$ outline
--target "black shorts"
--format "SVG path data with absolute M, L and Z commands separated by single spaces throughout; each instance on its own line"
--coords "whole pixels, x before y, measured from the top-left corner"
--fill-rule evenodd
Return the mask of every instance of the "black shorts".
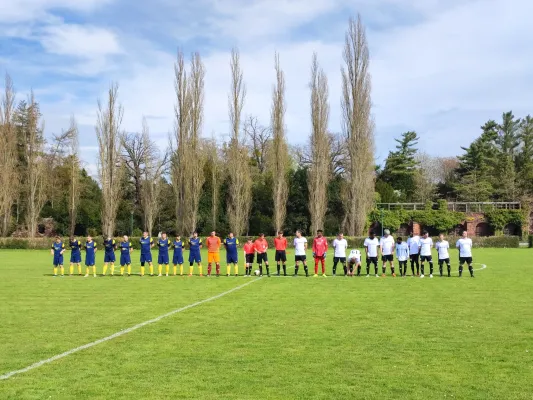
M 341 262 L 343 264 L 347 263 L 346 262 L 346 257 L 334 257 L 333 262 L 335 263 L 337 263 Z
M 286 252 L 285 250 L 276 250 L 275 257 L 275 261 L 278 262 L 285 262 L 287 261 Z
M 295 258 L 295 262 L 301 262 L 299 261 L 305 262 L 306 260 L 306 255 L 296 255 Z
M 421 262 L 428 261 L 428 262 L 432 262 L 432 257 L 431 255 L 427 256 L 423 256 L 422 254 L 421 258 Z
M 450 259 L 448 258 L 444 259 L 440 259 L 439 258 L 438 263 L 440 266 L 444 264 L 442 263 L 450 264 Z
M 413 261 L 419 261 L 419 259 L 420 255 L 418 254 L 411 254 L 410 256 L 410 260 Z
M 251 254 L 246 254 L 245 256 L 245 260 L 247 264 L 253 264 L 254 260 L 254 255 L 253 253 Z
M 473 260 L 472 257 L 459 257 L 459 261 L 460 265 L 464 265 L 462 264 L 467 263 L 468 265 L 472 264 Z
M 268 262 L 268 257 L 267 253 L 258 253 L 257 256 L 257 263 Z
M 381 257 L 382 262 L 390 261 L 391 263 L 394 259 L 394 258 L 392 254 L 388 254 L 390 255 L 382 255 L 382 259 Z
M 406 265 L 408 261 L 407 260 L 403 260 L 402 262 L 402 260 L 398 260 L 399 264 L 401 265 L 405 264 Z
M 366 264 L 369 265 L 372 263 L 372 265 L 373 263 L 376 267 L 378 263 L 378 257 L 367 257 L 366 260 Z

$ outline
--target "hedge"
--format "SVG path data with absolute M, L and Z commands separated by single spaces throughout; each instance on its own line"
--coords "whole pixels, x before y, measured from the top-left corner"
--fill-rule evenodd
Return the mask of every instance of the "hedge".
M 528 238 L 529 248 L 533 248 L 533 235 L 529 235 Z
M 54 239 L 50 238 L 21 239 L 19 238 L 0 238 L 0 249 L 50 249 L 52 243 Z M 472 237 L 474 247 L 481 248 L 518 248 L 520 240 L 518 236 L 493 236 L 491 237 Z M 350 248 L 362 248 L 364 243 L 365 237 L 349 237 L 345 236 L 348 242 Z M 456 242 L 459 237 L 449 236 L 447 238 L 450 244 L 450 248 L 454 248 Z M 131 237 L 130 240 L 132 242 L 134 249 L 139 249 L 139 237 Z M 98 246 L 102 247 L 103 240 L 100 236 L 94 239 Z M 274 237 L 266 237 L 270 247 L 273 248 L 274 244 Z M 529 247 L 533 247 L 533 235 L 529 235 Z M 246 241 L 246 237 L 238 237 L 241 245 Z M 294 237 L 286 237 L 290 246 L 292 244 Z M 327 237 L 330 243 L 336 237 Z M 308 238 L 309 244 L 310 248 L 312 243 L 312 238 Z M 63 243 L 68 244 L 68 238 L 65 238 Z M 436 242 L 438 238 L 434 236 L 433 240 Z M 116 238 L 117 242 L 122 239 Z

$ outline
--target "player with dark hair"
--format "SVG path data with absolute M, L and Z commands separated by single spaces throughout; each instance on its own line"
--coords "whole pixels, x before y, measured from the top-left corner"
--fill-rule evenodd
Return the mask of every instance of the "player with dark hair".
M 328 248 L 328 243 L 327 239 L 323 235 L 323 230 L 317 230 L 317 235 L 313 241 L 313 255 L 315 263 L 315 272 L 314 277 L 318 277 L 319 263 L 321 264 L 322 270 L 322 276 L 326 278 L 325 267 L 325 261 Z
M 473 279 L 474 277 L 474 273 L 472 263 L 473 263 L 472 254 L 472 244 L 473 246 L 472 239 L 468 238 L 468 234 L 466 230 L 462 234 L 462 238 L 459 239 L 456 244 L 456 247 L 459 251 L 459 277 L 462 277 L 463 267 L 464 263 L 467 263 L 470 274 Z
M 149 236 L 148 232 L 144 231 L 142 236 L 140 240 L 140 245 L 141 249 L 140 255 L 141 273 L 141 277 L 144 276 L 145 268 L 145 263 L 149 263 L 150 275 L 153 276 L 153 267 L 151 250 L 154 246 L 153 239 Z
M 258 239 L 254 242 L 255 250 L 257 254 L 257 261 L 259 268 L 259 272 L 260 276 L 263 276 L 263 270 L 262 266 L 263 262 L 265 263 L 266 271 L 268 277 L 270 277 L 268 258 L 267 249 L 268 251 L 268 243 L 265 237 L 264 233 L 260 233 Z
M 392 276 L 394 277 L 396 276 L 393 262 L 394 258 L 393 254 L 394 252 L 395 242 L 393 237 L 390 233 L 390 230 L 386 229 L 384 231 L 384 236 L 380 240 L 380 249 L 382 265 L 382 276 L 385 277 L 386 271 L 386 263 L 388 262 L 390 267 Z
M 54 277 L 57 277 L 58 267 L 60 270 L 61 276 L 64 276 L 64 272 L 63 259 L 64 259 L 63 254 L 65 251 L 65 247 L 60 237 L 56 236 L 55 240 L 51 247 L 51 255 L 53 255 L 53 267 Z
M 412 271 L 412 276 L 418 276 L 420 272 L 420 237 L 411 232 L 407 240 L 407 244 L 409 248 L 411 269 Z M 415 272 L 415 265 L 416 267 L 416 275 Z
M 70 267 L 70 275 L 72 276 L 74 273 L 74 265 L 77 265 L 78 269 L 78 274 L 82 276 L 81 264 L 82 260 L 81 259 L 81 250 L 82 246 L 81 242 L 75 237 L 71 237 L 69 240 L 70 250 L 71 248 Z
M 420 277 L 424 279 L 424 262 L 427 261 L 430 267 L 430 278 L 433 278 L 433 262 L 432 257 L 431 250 L 433 246 L 433 240 L 429 235 L 428 231 L 423 231 L 423 236 L 420 240 L 420 251 L 421 269 L 421 273 Z
M 444 235 L 440 233 L 439 237 L 439 241 L 436 242 L 435 247 L 437 251 L 438 255 L 438 261 L 440 276 L 443 277 L 443 264 L 446 263 L 448 276 L 449 278 L 451 275 L 451 269 L 449 253 L 449 242 L 444 239 Z
M 302 262 L 303 264 L 306 277 L 309 276 L 307 263 L 306 258 L 306 253 L 308 246 L 306 238 L 302 236 L 302 232 L 299 230 L 296 231 L 296 236 L 293 242 L 295 249 L 295 270 L 294 277 L 298 276 L 299 267 L 299 263 Z
M 336 239 L 332 241 L 332 246 L 334 249 L 334 253 L 332 275 L 336 277 L 337 264 L 340 262 L 343 266 L 344 271 L 344 275 L 347 276 L 348 272 L 346 261 L 346 252 L 348 245 L 347 241 L 344 237 L 343 233 L 339 233 Z
M 189 270 L 189 276 L 192 276 L 193 272 L 193 267 L 195 262 L 197 263 L 199 271 L 199 276 L 203 276 L 202 266 L 201 261 L 201 249 L 203 246 L 201 238 L 198 237 L 198 232 L 194 231 L 192 236 L 189 240 L 189 261 L 190 265 Z
M 277 276 L 280 276 L 281 264 L 283 265 L 283 270 L 284 276 L 287 276 L 286 267 L 287 255 L 286 257 L 287 239 L 283 235 L 283 231 L 279 231 L 277 236 L 274 240 L 275 249 L 276 251 L 275 256 L 275 260 L 277 264 Z
M 255 246 L 252 238 L 248 237 L 247 241 L 244 245 L 243 248 L 245 259 L 245 276 L 250 277 L 251 275 L 252 270 L 254 261 L 255 251 Z
M 407 267 L 407 261 L 409 258 L 409 246 L 404 242 L 403 241 L 402 237 L 398 237 L 397 240 L 396 251 L 397 259 L 398 257 L 400 276 L 403 277 L 407 276 L 406 275 Z
M 366 265 L 367 277 L 369 277 L 370 265 L 371 263 L 374 264 L 375 276 L 379 278 L 378 271 L 378 254 L 379 240 L 375 236 L 374 231 L 370 231 L 369 237 L 365 239 L 364 244 L 365 251 L 366 255 Z
M 172 243 L 170 239 L 168 239 L 166 232 L 161 232 L 161 238 L 157 241 L 158 251 L 158 276 L 161 277 L 162 275 L 162 266 L 165 265 L 165 270 L 167 278 L 169 275 L 169 249 Z
M 224 245 L 226 250 L 227 274 L 225 274 L 229 277 L 231 273 L 231 263 L 234 267 L 235 276 L 238 276 L 238 251 L 239 241 L 231 231 L 228 236 L 224 241 Z

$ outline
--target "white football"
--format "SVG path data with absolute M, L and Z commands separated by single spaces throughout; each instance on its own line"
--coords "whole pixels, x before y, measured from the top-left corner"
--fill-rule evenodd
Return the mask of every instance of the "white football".
M 255 270 L 255 272 L 254 272 L 256 276 L 259 276 L 260 275 L 260 271 L 259 270 Z

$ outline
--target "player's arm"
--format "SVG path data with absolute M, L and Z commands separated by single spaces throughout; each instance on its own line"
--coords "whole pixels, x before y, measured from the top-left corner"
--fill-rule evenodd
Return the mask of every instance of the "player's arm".
M 96 242 L 94 242 L 94 252 L 96 253 L 98 249 L 97 248 Z
M 62 242 L 62 249 L 60 253 L 61 254 L 62 254 L 66 251 L 65 246 Z
M 54 255 L 54 247 L 52 244 L 50 251 L 51 255 Z
M 133 251 L 133 247 L 132 243 L 129 243 L 129 249 L 130 255 Z
M 150 238 L 150 248 L 153 248 L 155 246 L 152 238 Z
M 201 239 L 199 239 L 199 248 L 202 249 L 203 248 L 203 244 Z

